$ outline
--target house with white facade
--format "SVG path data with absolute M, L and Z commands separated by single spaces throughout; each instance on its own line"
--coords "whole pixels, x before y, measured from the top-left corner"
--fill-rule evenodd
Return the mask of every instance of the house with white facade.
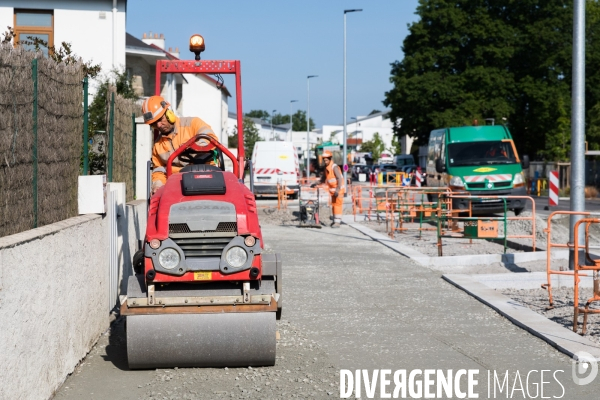
M 170 103 L 173 110 L 178 116 L 195 116 L 199 117 L 209 124 L 221 142 L 226 143 L 227 138 L 228 108 L 228 100 L 231 96 L 226 86 L 220 86 L 216 80 L 207 74 L 161 74 L 161 95 Z M 137 94 L 142 100 L 155 94 L 155 66 L 157 60 L 179 60 L 179 53 L 178 48 L 172 48 L 166 49 L 166 41 L 164 35 L 150 32 L 145 34 L 139 39 L 130 34 L 126 34 L 126 61 L 127 71 L 132 78 L 133 87 Z M 182 57 L 182 59 L 191 59 L 193 55 L 189 53 L 191 57 Z
M 101 64 L 102 72 L 109 72 L 114 68 L 125 68 L 125 37 L 127 0 L 88 0 L 84 1 L 64 0 L 0 0 L 0 29 L 3 33 L 7 26 L 12 27 L 15 33 L 15 40 L 18 44 L 31 38 L 38 38 L 44 40 L 51 46 L 59 47 L 64 42 L 70 43 L 75 54 L 86 61 L 91 61 L 95 64 Z M 94 87 L 90 84 L 90 97 L 94 91 Z M 48 49 L 43 47 L 42 51 L 47 53 Z
M 394 136 L 393 127 L 393 123 L 389 117 L 389 110 L 365 116 L 359 116 L 346 123 L 347 137 L 347 147 L 349 152 L 353 150 L 360 151 L 360 145 L 364 142 L 372 140 L 377 132 L 385 144 L 385 149 L 391 149 Z M 324 142 L 330 141 L 334 143 L 343 144 L 343 124 L 337 125 L 324 125 L 319 131 Z M 408 135 L 401 138 L 402 154 L 409 154 L 413 141 Z

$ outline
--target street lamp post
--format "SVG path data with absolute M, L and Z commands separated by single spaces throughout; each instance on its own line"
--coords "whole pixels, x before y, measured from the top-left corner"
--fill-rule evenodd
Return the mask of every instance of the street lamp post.
M 274 141 L 275 139 L 274 135 L 273 122 L 272 120 L 274 115 L 277 110 L 273 110 L 271 117 L 271 125 L 272 135 L 272 139 L 270 140 Z
M 309 118 L 310 110 L 310 85 L 309 83 L 311 78 L 319 77 L 316 75 L 308 75 L 307 78 L 307 117 L 306 121 L 307 125 L 307 137 L 306 142 L 307 146 L 306 153 L 306 177 L 309 178 L 310 176 L 309 168 L 310 156 L 309 140 L 310 124 L 310 116 Z
M 347 169 L 346 165 L 347 161 L 347 139 L 346 106 L 346 14 L 352 12 L 361 12 L 363 9 L 348 9 L 344 11 L 344 26 L 343 63 L 343 166 L 344 166 L 343 170 L 344 184 L 346 184 L 347 180 Z M 347 196 L 347 190 L 344 195 Z
M 358 147 L 357 137 L 358 135 L 358 121 L 357 117 L 351 117 L 352 120 L 354 120 L 355 127 L 353 132 L 355 141 L 355 146 Z
M 297 100 L 291 100 L 290 103 L 290 126 L 289 141 L 293 142 L 292 133 L 293 129 L 292 124 L 293 126 L 292 113 L 292 103 L 297 102 L 299 101 Z

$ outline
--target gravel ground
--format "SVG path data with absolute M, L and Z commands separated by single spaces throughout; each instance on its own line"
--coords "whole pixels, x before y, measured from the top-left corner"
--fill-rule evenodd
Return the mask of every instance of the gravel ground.
M 502 289 L 503 294 L 520 303 L 528 307 L 534 311 L 563 326 L 568 329 L 573 329 L 573 288 L 558 287 L 560 288 L 553 288 L 554 308 L 549 310 L 548 293 L 545 289 Z M 600 314 L 590 314 L 588 318 L 586 337 L 595 342 L 600 344 Z M 580 304 L 584 305 L 587 300 L 592 294 L 591 289 L 580 290 Z M 581 332 L 583 316 L 579 317 L 579 332 Z M 600 305 L 597 301 L 591 308 L 600 309 Z
M 458 238 L 443 238 L 443 256 L 449 256 L 479 254 L 500 254 L 505 251 L 501 240 L 495 241 L 480 239 L 473 239 L 471 244 L 470 239 Z M 425 255 L 438 256 L 437 241 L 437 234 L 435 230 L 423 231 L 420 239 L 418 231 L 419 223 L 404 223 L 402 227 L 409 228 L 405 233 L 395 232 L 395 239 L 400 243 L 414 248 Z M 552 239 L 554 243 L 567 243 L 569 235 L 569 220 L 568 215 L 560 218 L 555 218 L 552 229 Z M 508 221 L 508 229 L 509 235 L 529 235 L 532 231 L 532 222 L 527 220 Z M 536 220 L 536 251 L 546 250 L 547 235 L 544 231 L 547 227 L 547 221 L 538 216 Z M 509 239 L 507 253 L 517 253 L 527 251 L 532 251 L 530 239 Z M 367 221 L 358 216 L 356 221 L 378 232 L 387 234 L 387 229 L 385 221 Z M 591 231 L 592 240 L 600 243 L 600 227 L 593 225 Z M 435 224 L 423 224 L 423 227 L 435 229 Z M 499 224 L 500 235 L 503 235 L 503 225 Z M 532 215 L 525 212 L 522 216 Z
M 299 212 L 298 207 L 283 209 L 278 209 L 276 207 L 267 207 L 259 208 L 259 220 L 261 224 L 282 225 L 299 225 Z M 327 206 L 321 206 L 319 212 L 319 220 L 323 226 L 327 225 L 328 227 L 331 222 L 331 208 Z M 344 214 L 351 215 L 352 213 L 351 207 L 345 205 L 344 210 Z
M 301 399 L 331 398 L 339 392 L 339 373 L 323 350 L 312 340 L 285 320 L 277 321 L 277 327 L 280 337 L 277 343 L 276 365 L 272 367 L 250 368 L 208 368 L 158 369 L 150 373 L 149 377 L 142 383 L 137 385 L 137 392 L 123 393 L 127 399 L 211 399 L 227 398 L 284 399 L 290 398 Z M 111 360 L 117 368 L 123 369 L 126 374 L 132 375 L 127 369 L 125 356 L 126 352 L 126 341 L 124 327 L 124 319 L 120 318 L 112 324 L 110 330 L 102 336 L 97 344 L 79 367 L 73 372 L 73 377 L 86 372 L 87 363 L 91 363 L 96 356 Z M 105 393 L 82 393 L 78 385 L 68 380 L 55 398 L 60 399 L 91 398 L 108 398 Z

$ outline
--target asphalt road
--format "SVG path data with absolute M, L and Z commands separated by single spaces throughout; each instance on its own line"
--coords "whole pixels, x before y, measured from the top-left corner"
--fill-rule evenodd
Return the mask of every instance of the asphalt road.
M 533 389 L 544 381 L 544 396 L 569 399 L 597 399 L 600 377 L 588 386 L 576 386 L 571 379 L 571 359 L 514 325 L 476 300 L 442 280 L 439 273 L 416 264 L 345 225 L 338 229 L 311 230 L 288 226 L 262 225 L 266 245 L 284 256 L 284 321 L 279 323 L 278 359 L 275 367 L 253 369 L 193 369 L 128 371 L 122 322 L 115 324 L 57 393 L 56 399 L 91 399 L 186 398 L 203 399 L 228 398 L 339 398 L 339 369 L 366 369 L 371 375 L 375 369 L 405 370 L 426 369 L 468 369 L 479 370 L 475 392 L 482 398 L 488 398 L 487 371 L 501 375 L 508 373 L 510 386 L 517 389 L 512 398 L 530 398 L 521 395 L 517 375 L 525 387 L 525 378 L 532 370 L 528 386 L 533 397 Z M 552 371 L 541 378 L 540 370 Z M 507 398 L 506 391 L 495 398 Z M 380 398 L 378 387 L 375 398 Z M 366 398 L 363 387 L 362 398 Z

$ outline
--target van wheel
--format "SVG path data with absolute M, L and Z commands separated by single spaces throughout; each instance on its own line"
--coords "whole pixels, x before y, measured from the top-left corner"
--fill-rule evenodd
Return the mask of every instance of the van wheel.
M 524 210 L 524 206 L 523 208 L 517 208 L 513 210 L 515 215 L 515 216 L 519 216 Z

